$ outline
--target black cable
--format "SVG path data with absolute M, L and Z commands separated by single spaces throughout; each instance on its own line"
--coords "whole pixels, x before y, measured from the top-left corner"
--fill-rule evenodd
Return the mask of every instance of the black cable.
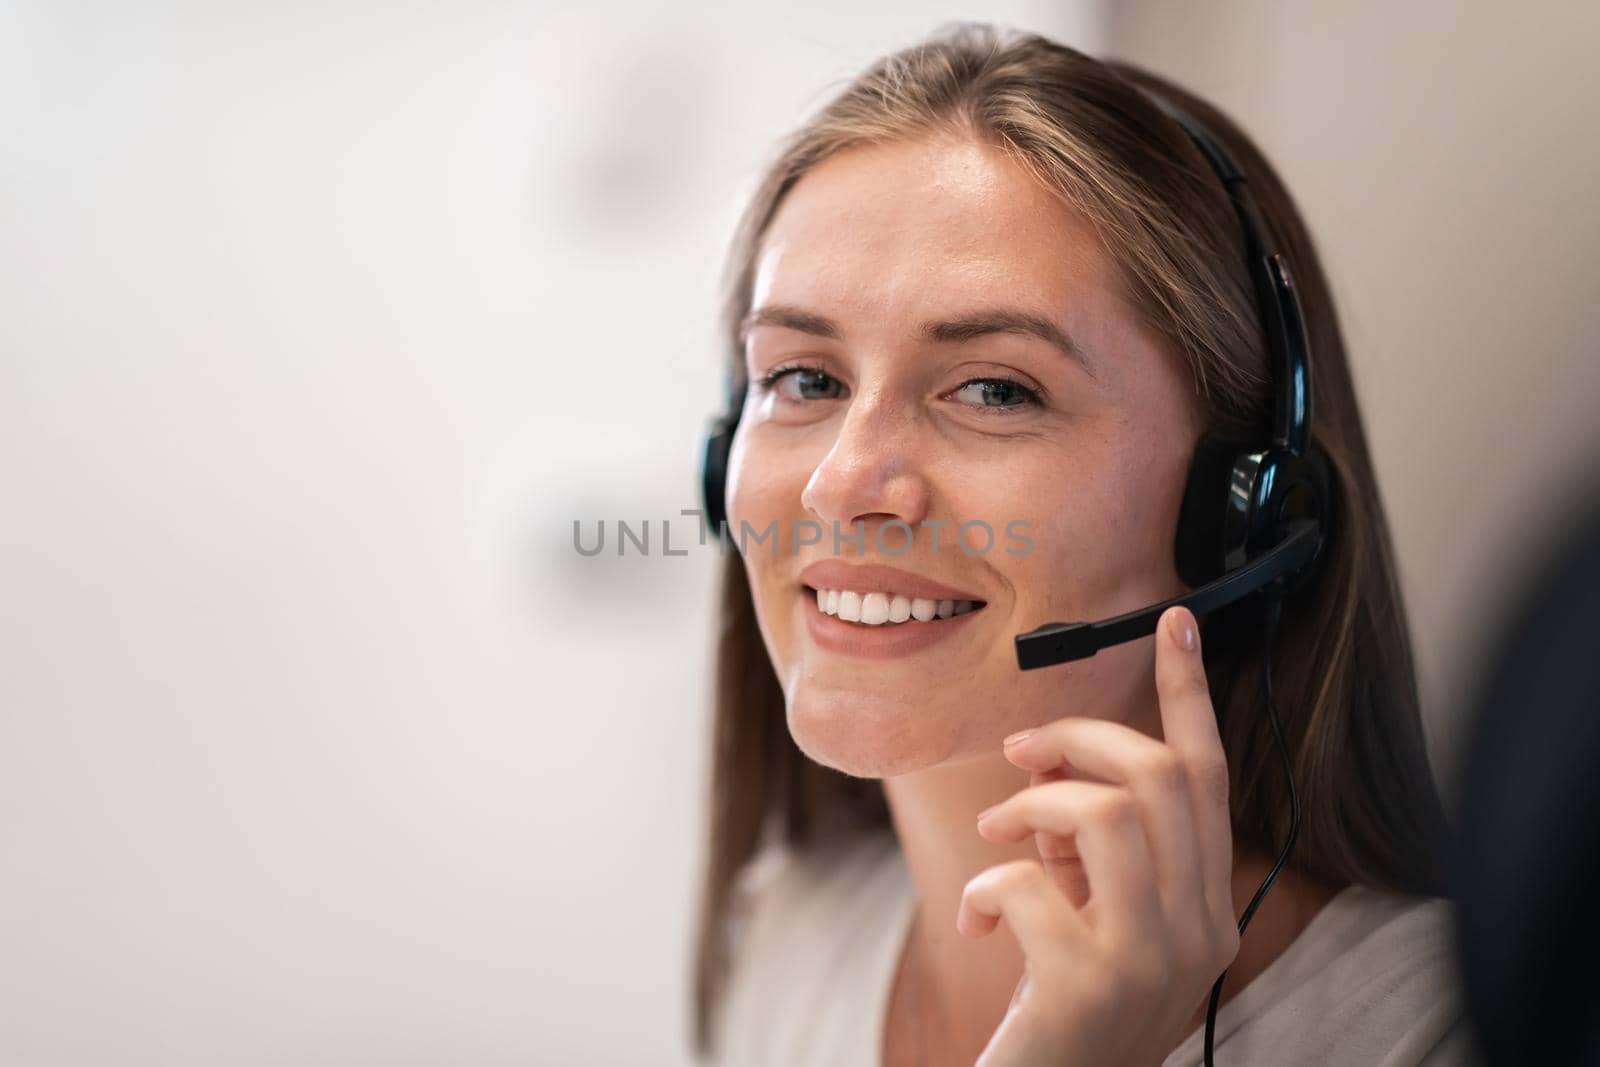
M 1263 679 L 1269 721 L 1282 760 L 1289 793 L 1291 816 L 1288 838 L 1274 866 L 1255 893 L 1239 922 L 1238 931 L 1242 936 L 1259 903 L 1276 879 L 1296 841 L 1299 822 L 1299 805 L 1294 786 L 1293 766 L 1279 722 L 1272 687 L 1271 663 L 1274 644 L 1281 613 L 1281 601 L 1275 597 L 1267 597 L 1265 603 L 1265 627 L 1263 661 Z M 1205 1029 L 1204 1056 L 1205 1067 L 1213 1067 L 1213 1045 L 1216 1015 L 1227 970 L 1225 969 L 1214 984 L 1210 999 Z

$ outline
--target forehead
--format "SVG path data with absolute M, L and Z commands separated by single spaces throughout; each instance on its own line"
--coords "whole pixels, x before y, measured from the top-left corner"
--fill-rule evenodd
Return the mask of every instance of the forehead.
M 764 236 L 758 256 L 752 304 L 781 300 L 825 304 L 837 313 L 893 318 L 947 308 L 952 301 L 991 302 L 998 295 L 1029 301 L 1068 322 L 1112 313 L 1113 287 L 1109 262 L 1087 220 L 1000 150 L 965 138 L 941 137 L 917 141 L 855 147 L 828 158 L 804 175 L 787 194 Z

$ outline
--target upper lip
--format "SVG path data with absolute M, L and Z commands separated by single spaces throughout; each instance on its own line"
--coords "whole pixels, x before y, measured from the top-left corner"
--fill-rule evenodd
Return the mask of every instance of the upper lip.
M 869 592 L 877 591 L 902 594 L 914 598 L 982 601 L 980 597 L 919 575 L 892 567 L 874 564 L 850 564 L 837 560 L 823 560 L 808 565 L 799 574 L 800 581 L 814 589 L 835 589 Z

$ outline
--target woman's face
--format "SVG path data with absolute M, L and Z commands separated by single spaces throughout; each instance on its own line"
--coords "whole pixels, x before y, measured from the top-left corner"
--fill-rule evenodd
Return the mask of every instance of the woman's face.
M 852 148 L 828 159 L 797 182 L 781 205 L 759 249 L 744 356 L 751 383 L 729 460 L 729 527 L 749 530 L 742 551 L 763 638 L 786 697 L 789 729 L 799 747 L 817 762 L 860 777 L 885 777 L 996 752 L 1006 734 L 1071 714 L 1157 725 L 1151 638 L 1119 645 L 1075 664 L 1018 671 L 1012 637 L 1047 622 L 1097 620 L 1165 599 L 1187 588 L 1176 575 L 1173 542 L 1188 460 L 1199 426 L 1190 378 L 1176 357 L 1119 297 L 1111 266 L 1087 223 L 996 150 L 961 139 Z M 856 593 L 868 623 L 819 610 L 818 587 Z M 920 619 L 941 596 L 983 602 L 967 614 Z M 858 599 L 844 595 L 841 615 L 852 615 Z

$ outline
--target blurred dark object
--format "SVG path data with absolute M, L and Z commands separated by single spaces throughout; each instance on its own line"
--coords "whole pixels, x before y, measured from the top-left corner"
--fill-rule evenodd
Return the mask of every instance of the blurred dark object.
M 1488 1066 L 1600 1064 L 1600 787 L 1600 482 L 1591 482 L 1556 534 L 1528 547 L 1543 554 L 1527 570 L 1530 580 L 1505 607 L 1488 655 L 1481 663 L 1462 756 L 1458 823 L 1450 857 L 1452 893 L 1457 899 L 1467 1008 Z

